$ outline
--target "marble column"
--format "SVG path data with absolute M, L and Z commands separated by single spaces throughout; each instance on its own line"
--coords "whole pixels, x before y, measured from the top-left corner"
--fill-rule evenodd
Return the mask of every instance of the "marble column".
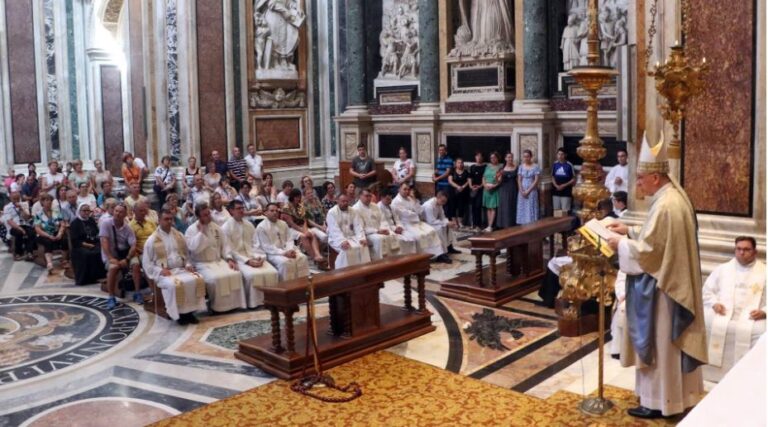
M 542 100 L 548 98 L 547 59 L 547 3 L 539 0 L 525 0 L 523 4 L 523 18 L 524 24 L 523 33 L 524 55 L 524 95 L 526 100 Z
M 420 91 L 420 97 L 422 104 L 427 103 L 435 103 L 439 102 L 439 90 L 440 86 L 439 69 L 439 15 L 438 1 L 433 0 L 418 0 L 419 16 L 419 28 L 420 64 L 419 69 Z
M 348 105 L 347 109 L 365 109 L 366 102 L 365 101 L 365 45 L 364 28 L 365 24 L 364 13 L 364 0 L 348 0 L 346 11 L 346 65 Z

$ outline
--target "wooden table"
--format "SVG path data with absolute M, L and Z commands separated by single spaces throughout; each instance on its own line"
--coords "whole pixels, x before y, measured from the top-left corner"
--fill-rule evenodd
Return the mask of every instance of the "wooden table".
M 550 217 L 529 224 L 507 228 L 469 238 L 472 253 L 476 258 L 476 269 L 472 272 L 460 274 L 456 278 L 442 283 L 438 295 L 449 297 L 489 306 L 500 306 L 513 299 L 529 293 L 538 288 L 545 272 L 542 244 L 543 239 L 549 237 L 550 256 L 555 257 L 554 233 L 562 233 L 563 249 L 567 249 L 566 233 L 572 230 L 573 217 L 567 216 L 558 218 Z M 506 269 L 499 274 L 497 270 L 496 259 L 502 251 L 506 251 Z M 483 267 L 483 256 L 489 256 L 490 262 L 487 267 Z
M 435 329 L 431 322 L 431 314 L 426 308 L 425 278 L 429 273 L 430 254 L 419 254 L 390 257 L 363 265 L 353 266 L 313 275 L 313 283 L 316 299 L 329 297 L 330 317 L 317 319 L 317 334 L 320 359 L 324 368 L 329 368 L 430 332 Z M 264 303 L 271 313 L 271 333 L 240 341 L 236 357 L 280 378 L 291 379 L 300 377 L 303 367 L 312 365 L 312 355 L 306 356 L 306 323 L 295 324 L 293 316 L 308 299 L 308 278 L 302 278 L 281 283 L 274 287 L 258 287 L 264 294 Z M 379 292 L 385 281 L 404 278 L 404 303 L 402 307 L 379 303 Z M 415 275 L 417 294 L 415 308 L 412 294 L 412 279 Z M 282 324 L 279 313 L 283 313 L 284 323 Z

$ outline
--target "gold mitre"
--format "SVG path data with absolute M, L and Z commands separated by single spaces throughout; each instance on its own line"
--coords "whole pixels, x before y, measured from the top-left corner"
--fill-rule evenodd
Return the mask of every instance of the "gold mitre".
M 642 173 L 655 173 L 666 174 L 670 171 L 666 147 L 664 143 L 664 135 L 662 130 L 659 141 L 656 145 L 652 146 L 648 143 L 645 131 L 644 133 L 639 157 L 637 167 L 637 172 Z

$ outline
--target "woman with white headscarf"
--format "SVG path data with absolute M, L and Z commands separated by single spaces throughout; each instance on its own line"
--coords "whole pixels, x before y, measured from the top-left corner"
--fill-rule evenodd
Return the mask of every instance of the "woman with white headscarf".
M 91 206 L 85 202 L 79 204 L 77 210 L 77 217 L 70 223 L 70 236 L 72 247 L 72 260 L 75 276 L 75 281 L 76 285 L 84 285 L 94 283 L 106 277 L 106 273 L 101 258 L 101 252 L 99 236 L 99 229 L 95 219 L 92 216 Z

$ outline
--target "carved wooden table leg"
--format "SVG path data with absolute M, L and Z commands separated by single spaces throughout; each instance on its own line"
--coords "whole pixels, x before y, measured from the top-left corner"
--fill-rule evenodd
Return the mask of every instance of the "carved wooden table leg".
M 283 312 L 285 316 L 286 324 L 287 351 L 290 353 L 295 353 L 295 335 L 293 319 L 293 315 L 298 309 L 294 307 L 288 307 L 290 308 L 285 308 Z
M 496 275 L 496 252 L 489 254 L 490 258 L 490 267 L 491 265 L 490 274 L 490 284 L 493 289 L 497 288 Z
M 507 272 L 510 276 L 514 276 L 514 263 L 513 259 L 514 259 L 513 249 L 511 248 L 507 248 L 506 253 L 506 266 Z
M 481 253 L 477 253 L 475 254 L 476 258 L 475 281 L 478 286 L 483 287 L 483 274 L 482 255 Z
M 273 306 L 268 306 L 271 317 L 272 343 L 272 350 L 277 353 L 282 353 L 284 349 L 281 344 L 281 336 L 280 323 L 279 312 L 277 308 Z
M 427 312 L 426 305 L 425 282 L 425 274 L 417 274 L 417 283 L 418 305 L 418 311 L 422 313 Z
M 351 315 L 352 317 L 351 302 L 351 294 L 347 293 L 340 296 L 343 298 L 345 307 L 343 324 L 344 329 L 342 334 L 342 338 L 350 338 L 352 335 L 352 322 Z
M 406 275 L 404 278 L 404 309 L 407 311 L 413 311 L 414 309 L 412 303 L 412 297 L 411 290 L 412 292 L 411 283 L 411 275 Z

